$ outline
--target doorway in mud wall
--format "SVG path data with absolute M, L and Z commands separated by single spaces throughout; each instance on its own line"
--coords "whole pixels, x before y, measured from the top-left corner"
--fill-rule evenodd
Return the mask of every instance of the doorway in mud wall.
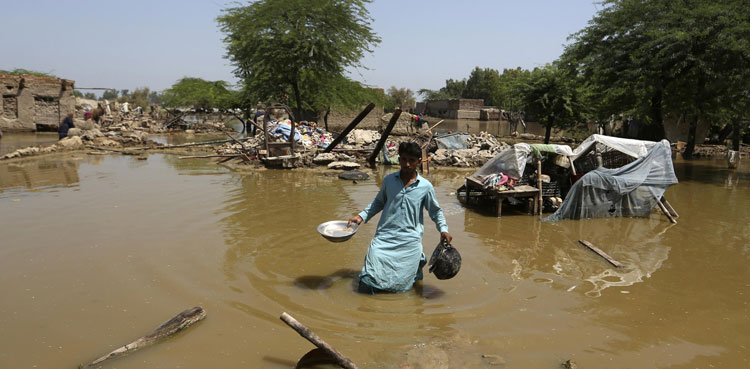
M 2 100 L 3 98 L 2 105 L 3 108 L 0 116 L 10 119 L 18 119 L 18 114 L 17 97 L 14 95 L 3 95 Z
M 57 131 L 59 127 L 62 117 L 60 116 L 59 99 L 55 97 L 34 96 L 34 121 L 37 131 Z

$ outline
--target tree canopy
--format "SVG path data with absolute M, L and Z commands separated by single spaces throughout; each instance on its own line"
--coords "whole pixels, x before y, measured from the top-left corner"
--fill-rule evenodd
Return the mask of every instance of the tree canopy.
M 462 98 L 483 99 L 485 105 L 492 106 L 511 111 L 523 111 L 522 100 L 520 96 L 522 84 L 528 79 L 531 72 L 520 68 L 510 69 L 504 69 L 501 75 L 496 69 L 475 67 L 467 79 L 457 80 L 447 79 L 444 86 L 438 90 L 421 89 L 417 92 L 427 100 Z
M 232 107 L 237 97 L 237 92 L 230 90 L 226 81 L 207 81 L 200 78 L 190 77 L 184 77 L 177 82 L 170 88 L 164 91 L 162 95 L 162 99 L 165 106 L 174 107 L 193 107 L 197 109 L 226 109 Z M 142 95 L 144 100 L 148 100 L 149 92 L 147 88 Z
M 227 50 L 227 57 L 235 67 L 234 73 L 243 83 L 243 90 L 260 101 L 276 100 L 284 102 L 290 95 L 297 107 L 299 117 L 304 110 L 323 111 L 336 102 L 329 100 L 341 97 L 336 88 L 363 89 L 358 83 L 352 83 L 345 75 L 347 68 L 362 67 L 360 59 L 381 41 L 370 27 L 371 18 L 365 6 L 371 0 L 258 0 L 246 6 L 229 8 L 217 19 L 221 29 L 226 35 L 224 40 Z
M 528 79 L 521 87 L 521 93 L 523 100 L 523 105 L 527 113 L 535 115 L 539 121 L 546 129 L 544 142 L 549 143 L 552 128 L 561 129 L 571 127 L 578 123 L 585 121 L 584 113 L 585 109 L 583 92 L 578 89 L 572 78 L 566 75 L 564 71 L 553 65 L 548 65 L 542 68 L 535 68 L 531 73 Z
M 412 90 L 407 88 L 396 88 L 395 86 L 391 86 L 388 90 L 387 93 L 389 97 L 389 102 L 386 104 L 385 109 L 387 111 L 394 111 L 396 107 L 403 111 L 408 111 L 415 107 L 416 101 L 414 94 Z
M 742 93 L 750 90 L 750 8 L 745 0 L 703 0 L 604 0 L 602 9 L 590 22 L 588 26 L 572 37 L 572 41 L 561 58 L 561 64 L 585 77 L 591 90 L 596 114 L 601 117 L 619 113 L 627 113 L 644 122 L 661 126 L 666 117 L 689 121 L 688 145 L 684 157 L 691 157 L 695 142 L 696 128 L 699 121 L 726 121 L 739 111 L 733 108 L 744 106 L 747 96 Z

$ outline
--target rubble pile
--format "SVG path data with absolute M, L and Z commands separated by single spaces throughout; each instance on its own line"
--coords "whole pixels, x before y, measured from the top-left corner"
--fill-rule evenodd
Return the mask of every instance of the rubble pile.
M 146 146 L 150 148 L 155 148 L 160 145 L 148 139 L 148 134 L 143 129 L 138 127 L 123 126 L 107 127 L 113 130 L 104 128 L 105 132 L 101 131 L 99 125 L 95 124 L 80 124 L 76 121 L 76 128 L 71 128 L 68 132 L 68 136 L 62 139 L 53 145 L 44 147 L 38 146 L 26 147 L 4 155 L 0 159 L 8 159 L 45 154 L 56 152 L 79 150 L 86 148 L 88 146 L 95 146 L 101 148 L 124 148 L 138 146 Z M 88 129 L 80 128 L 78 126 L 89 127 L 93 127 Z

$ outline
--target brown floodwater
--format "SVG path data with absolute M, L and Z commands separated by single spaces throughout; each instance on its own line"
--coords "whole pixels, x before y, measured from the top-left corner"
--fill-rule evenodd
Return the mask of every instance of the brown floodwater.
M 4 155 L 19 149 L 31 146 L 50 146 L 58 141 L 58 132 L 36 132 L 14 133 L 8 133 L 6 132 L 3 138 L 0 138 L 0 156 Z
M 0 368 L 75 368 L 145 334 L 180 311 L 200 304 L 208 318 L 160 344 L 102 364 L 106 368 L 289 368 L 313 346 L 278 319 L 286 311 L 363 368 L 398 368 L 405 363 L 414 368 L 558 368 L 561 362 L 572 358 L 583 368 L 745 368 L 750 366 L 750 241 L 750 171 L 745 167 L 737 171 L 727 170 L 723 161 L 676 162 L 679 183 L 665 194 L 681 216 L 673 226 L 658 212 L 647 218 L 623 218 L 541 223 L 537 217 L 508 211 L 499 219 L 462 207 L 453 194 L 469 172 L 440 168 L 427 175 L 435 187 L 457 247 L 464 257 L 461 272 L 452 280 L 440 281 L 430 274 L 414 289 L 406 293 L 371 296 L 354 293 L 355 280 L 377 223 L 364 224 L 350 241 L 332 244 L 316 233 L 316 226 L 324 221 L 349 218 L 373 199 L 383 175 L 395 168 L 377 170 L 372 179 L 356 184 L 312 170 L 235 172 L 202 159 L 179 160 L 176 155 L 151 154 L 145 162 L 129 156 L 72 154 L 0 163 Z M 617 270 L 576 242 L 585 238 L 626 265 Z M 433 224 L 427 218 L 423 245 L 429 255 L 439 239 Z

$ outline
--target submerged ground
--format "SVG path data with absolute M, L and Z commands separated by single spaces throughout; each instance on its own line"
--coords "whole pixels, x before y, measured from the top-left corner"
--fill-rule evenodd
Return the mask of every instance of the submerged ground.
M 453 280 L 440 281 L 430 275 L 413 291 L 396 295 L 363 296 L 354 292 L 354 281 L 375 228 L 374 220 L 347 243 L 329 243 L 314 231 L 323 221 L 348 218 L 370 202 L 388 168 L 373 173 L 373 179 L 355 184 L 313 170 L 234 172 L 202 159 L 180 160 L 171 155 L 151 154 L 146 161 L 127 156 L 78 154 L 0 162 L 0 368 L 75 368 L 143 335 L 182 310 L 200 304 L 209 317 L 166 342 L 103 365 L 110 368 L 289 368 L 313 346 L 277 319 L 286 311 L 364 368 L 396 368 L 408 363 L 414 368 L 554 368 L 572 358 L 583 368 L 740 368 L 749 366 L 750 294 L 750 165 L 730 172 L 723 161 L 675 162 L 679 183 L 665 194 L 681 216 L 673 226 L 659 212 L 638 220 L 624 218 L 541 223 L 537 217 L 506 212 L 501 220 L 460 206 L 453 194 L 470 172 L 439 168 L 426 176 L 433 182 L 464 265 Z M 627 266 L 618 271 L 576 241 L 589 240 Z M 427 218 L 424 248 L 430 253 L 440 236 Z

